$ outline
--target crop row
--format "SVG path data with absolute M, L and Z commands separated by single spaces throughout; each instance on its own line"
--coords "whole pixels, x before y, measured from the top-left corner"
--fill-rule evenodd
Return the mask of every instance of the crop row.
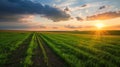
M 16 50 L 23 42 L 25 40 L 30 36 L 30 33 L 11 33 L 13 32 L 5 33 L 6 32 L 0 34 L 1 39 L 0 37 L 0 65 L 5 64 L 8 59 L 9 59 L 8 56 L 10 56 L 12 52 Z
M 66 36 L 58 34 L 53 34 L 55 35 L 49 34 L 47 34 L 43 33 L 45 34 L 41 34 L 43 38 L 52 49 L 67 62 L 72 66 L 76 67 L 80 67 L 80 66 L 84 67 L 89 66 L 94 67 L 92 66 L 96 67 L 100 67 L 103 66 L 112 67 L 114 66 L 115 67 L 119 66 L 120 60 L 119 62 L 120 57 L 118 57 L 114 55 L 113 55 L 109 52 L 106 50 L 102 51 L 104 50 L 100 49 L 84 45 L 81 45 L 80 42 L 76 42 L 80 39 L 76 38 L 75 38 L 71 36 L 72 37 L 67 37 L 67 34 Z M 85 43 L 83 44 L 88 44 L 88 45 L 92 43 Z M 99 43 L 93 43 L 96 45 Z M 104 45 L 104 42 L 100 42 L 103 43 Z M 84 38 L 81 39 L 84 40 Z M 97 41 L 99 42 L 98 39 Z M 85 39 L 86 41 L 86 38 Z M 78 40 L 75 40 L 76 39 Z

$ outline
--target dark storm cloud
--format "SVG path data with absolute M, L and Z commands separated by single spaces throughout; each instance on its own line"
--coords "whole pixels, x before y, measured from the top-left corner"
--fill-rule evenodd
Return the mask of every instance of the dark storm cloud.
M 1 15 L 0 18 L 0 22 L 5 22 L 3 23 L 8 22 L 24 22 L 22 23 L 32 22 L 34 18 L 34 16 L 32 15 Z
M 27 26 L 0 26 L 0 29 L 3 30 L 7 30 L 7 29 L 9 30 L 12 29 L 10 30 L 17 29 L 15 30 L 20 29 L 27 29 L 31 27 Z
M 0 15 L 0 22 L 12 22 L 19 21 L 17 20 L 22 17 L 15 15 Z
M 100 14 L 89 16 L 85 19 L 89 20 L 104 20 L 111 19 L 115 18 L 120 17 L 120 11 L 115 11 L 117 12 L 107 12 Z
M 60 10 L 60 9 L 46 5 L 43 5 L 39 3 L 35 3 L 29 0 L 0 0 L 0 21 L 5 21 L 3 20 L 10 21 L 16 21 L 20 18 L 18 17 L 20 16 L 16 17 L 17 15 L 32 14 L 38 14 L 52 20 L 58 22 L 56 21 L 67 20 L 70 18 L 70 15 L 65 13 L 65 12 Z M 12 17 L 9 17 L 10 16 Z

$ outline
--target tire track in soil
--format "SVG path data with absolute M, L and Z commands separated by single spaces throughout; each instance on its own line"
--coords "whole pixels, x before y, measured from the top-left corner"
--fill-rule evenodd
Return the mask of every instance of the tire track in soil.
M 53 51 L 50 49 L 42 38 L 41 36 L 38 36 L 38 34 L 36 33 L 36 42 L 37 42 L 37 48 L 34 50 L 34 54 L 32 59 L 33 63 L 31 67 L 69 67 L 65 64 L 65 62 L 55 54 Z M 46 55 L 47 55 L 47 60 L 45 58 L 43 53 L 43 50 L 41 49 L 40 44 L 42 44 L 43 47 L 44 48 L 44 50 L 46 52 Z M 38 40 L 39 40 L 41 43 L 38 42 Z M 45 60 L 48 62 L 46 63 Z M 38 37 L 39 39 L 37 39 Z M 48 64 L 47 63 L 48 63 Z
M 9 59 L 6 64 L 5 64 L 1 67 L 23 67 L 22 63 L 23 63 L 25 56 L 26 58 L 26 53 L 28 46 L 29 45 L 32 38 L 33 34 L 30 34 L 26 40 L 24 41 L 23 42 L 16 50 L 12 52 L 10 56 L 8 57 Z
M 34 54 L 32 58 L 33 63 L 31 67 L 47 67 L 46 63 L 44 61 L 44 56 L 40 47 L 39 46 L 37 39 L 37 36 L 35 37 L 36 39 L 35 39 L 37 47 L 36 48 L 34 51 Z
M 68 66 L 65 61 L 60 58 L 60 57 L 55 54 L 55 52 L 53 52 L 49 46 L 47 44 L 42 38 L 41 36 L 42 35 L 38 36 L 40 40 L 40 41 L 42 44 L 42 45 L 44 48 L 46 52 L 48 59 L 48 67 L 68 67 Z

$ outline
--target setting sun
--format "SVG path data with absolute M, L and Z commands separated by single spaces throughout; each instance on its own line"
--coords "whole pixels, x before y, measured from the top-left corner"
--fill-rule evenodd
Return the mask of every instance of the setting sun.
M 102 23 L 98 23 L 94 25 L 99 29 L 102 29 L 104 26 L 104 24 Z

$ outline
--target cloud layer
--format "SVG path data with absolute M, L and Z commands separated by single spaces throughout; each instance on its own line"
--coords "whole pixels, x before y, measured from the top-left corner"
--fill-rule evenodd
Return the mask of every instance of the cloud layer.
M 39 3 L 32 2 L 31 0 L 0 0 L 0 22 L 3 21 L 1 22 L 5 21 L 3 22 L 8 21 L 16 21 L 23 16 L 20 15 L 26 15 L 24 14 L 31 15 L 38 14 L 42 16 L 52 20 L 56 22 L 59 21 L 64 20 L 68 20 L 70 17 L 70 15 L 63 11 L 57 8 L 49 6 L 50 5 L 43 5 Z
M 104 20 L 111 19 L 115 18 L 120 17 L 120 11 L 115 11 L 117 12 L 107 12 L 95 15 L 89 16 L 88 15 L 86 19 L 89 20 Z

